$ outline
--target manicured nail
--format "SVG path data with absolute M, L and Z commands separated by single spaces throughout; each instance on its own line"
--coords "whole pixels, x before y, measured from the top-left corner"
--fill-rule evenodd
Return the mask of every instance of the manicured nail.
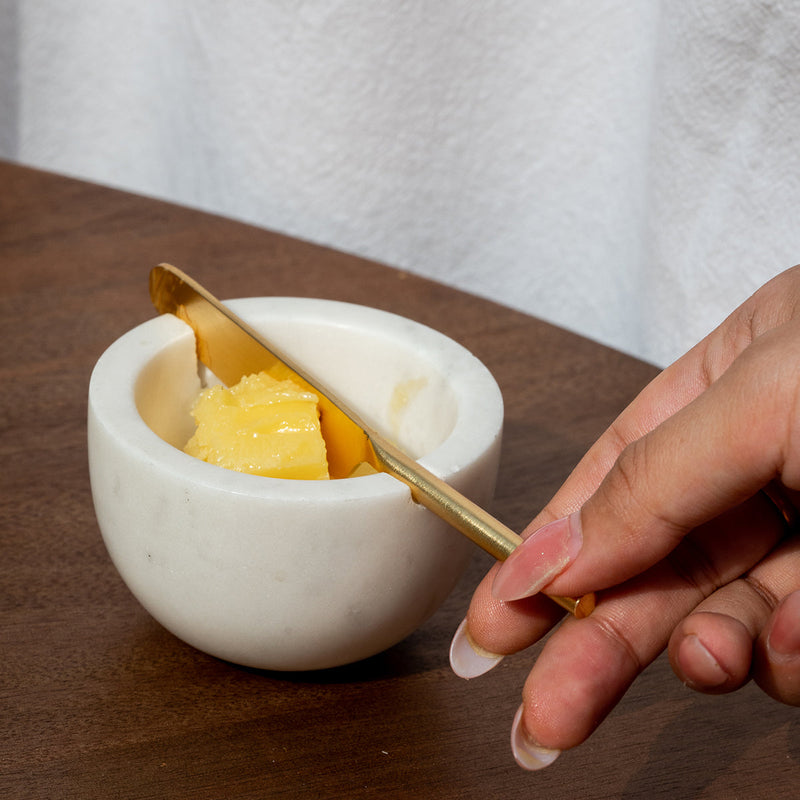
M 696 677 L 690 683 L 709 688 L 713 688 L 723 685 L 729 678 L 728 674 L 702 642 L 697 635 L 691 634 L 684 638 L 680 645 L 679 659 L 682 665 L 686 662 L 693 664 L 692 674 Z
M 770 651 L 782 659 L 792 659 L 800 657 L 800 591 L 796 591 L 783 601 L 780 613 L 777 617 L 767 638 L 767 645 Z
M 534 771 L 540 770 L 550 765 L 557 759 L 561 752 L 560 750 L 545 748 L 533 741 L 525 729 L 522 720 L 523 706 L 520 706 L 516 713 L 511 732 L 511 747 L 513 755 L 518 765 L 527 770 Z
M 465 618 L 459 626 L 453 638 L 450 649 L 450 662 L 453 672 L 461 678 L 468 679 L 477 677 L 489 671 L 502 660 L 503 656 L 489 652 L 477 645 L 469 634 Z
M 569 516 L 548 524 L 533 533 L 516 548 L 501 566 L 496 575 L 492 587 L 492 593 L 498 600 L 507 601 L 516 600 L 536 594 L 562 572 L 579 553 L 582 543 L 580 512 L 575 512 Z

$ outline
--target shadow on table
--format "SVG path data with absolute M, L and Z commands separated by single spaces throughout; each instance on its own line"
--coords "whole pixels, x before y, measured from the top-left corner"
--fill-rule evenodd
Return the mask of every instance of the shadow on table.
M 800 779 L 800 718 L 796 710 L 772 701 L 753 685 L 726 697 L 692 695 L 674 702 L 682 707 L 659 733 L 641 764 L 627 783 L 621 796 L 626 800 L 637 798 L 679 797 L 728 796 L 726 789 L 751 799 L 776 797 L 777 785 L 763 782 L 764 763 L 771 764 L 778 785 L 791 785 Z M 757 763 L 760 782 L 750 772 Z
M 388 650 L 355 663 L 326 669 L 302 671 L 271 671 L 233 665 L 238 669 L 257 675 L 261 675 L 276 680 L 299 684 L 355 684 L 413 675 L 427 671 L 430 667 L 426 658 L 420 657 L 418 649 L 406 640 Z

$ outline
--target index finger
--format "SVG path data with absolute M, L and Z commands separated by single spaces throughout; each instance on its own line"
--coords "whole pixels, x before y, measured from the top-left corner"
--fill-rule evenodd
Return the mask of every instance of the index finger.
M 691 529 L 744 501 L 777 476 L 793 487 L 800 475 L 799 431 L 795 431 L 799 382 L 795 369 L 800 357 L 800 320 L 793 320 L 763 335 L 750 345 L 708 389 L 645 435 L 626 446 L 581 510 L 537 530 L 514 552 L 495 575 L 493 593 L 504 602 L 528 596 L 547 586 L 550 594 L 576 594 L 615 585 L 647 569 L 667 555 Z
M 624 449 L 653 430 L 664 421 L 704 393 L 759 336 L 789 321 L 800 303 L 800 265 L 783 272 L 763 286 L 702 341 L 663 371 L 643 389 L 588 451 L 544 509 L 532 520 L 523 536 L 578 509 L 597 489 Z

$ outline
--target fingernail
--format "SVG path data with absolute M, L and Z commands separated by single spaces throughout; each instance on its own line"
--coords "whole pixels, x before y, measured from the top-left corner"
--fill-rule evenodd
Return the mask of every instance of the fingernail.
M 690 634 L 684 638 L 680 645 L 680 660 L 682 667 L 684 663 L 692 664 L 691 672 L 693 676 L 691 683 L 710 688 L 721 686 L 728 680 L 729 676 L 713 655 L 696 635 Z
M 504 601 L 516 600 L 536 594 L 566 568 L 579 553 L 582 543 L 580 512 L 575 513 L 548 524 L 533 533 L 518 546 L 501 566 L 496 575 L 492 587 L 492 593 L 495 598 Z
M 767 647 L 775 654 L 783 658 L 796 658 L 800 656 L 800 591 L 796 591 L 784 600 L 779 613 L 776 617 L 771 630 L 767 638 Z
M 513 755 L 518 765 L 527 770 L 533 771 L 540 770 L 550 765 L 557 759 L 561 752 L 561 750 L 545 748 L 534 742 L 525 729 L 522 720 L 523 706 L 520 706 L 516 713 L 512 726 L 511 735 L 511 747 Z
M 469 634 L 465 618 L 459 626 L 452 640 L 449 655 L 451 668 L 455 674 L 464 679 L 469 679 L 477 677 L 489 671 L 503 659 L 502 655 L 492 653 L 482 648 L 474 642 Z

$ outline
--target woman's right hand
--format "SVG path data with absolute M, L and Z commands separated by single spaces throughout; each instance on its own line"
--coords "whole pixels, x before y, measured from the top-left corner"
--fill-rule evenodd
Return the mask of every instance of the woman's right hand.
M 784 703 L 800 705 L 800 536 L 787 534 L 787 522 L 766 495 L 779 489 L 791 515 L 800 491 L 800 268 L 793 268 L 767 284 L 705 340 L 661 374 L 636 399 L 585 456 L 568 480 L 523 535 L 526 541 L 502 564 L 495 565 L 476 591 L 465 622 L 454 641 L 454 669 L 462 674 L 476 674 L 504 655 L 520 651 L 542 637 L 557 622 L 558 612 L 540 592 L 577 596 L 599 589 L 599 606 L 587 620 L 567 619 L 546 643 L 527 680 L 513 731 L 518 761 L 531 768 L 552 761 L 552 754 L 583 742 L 623 695 L 640 671 L 667 647 L 677 676 L 696 689 L 709 692 L 734 691 L 752 676 L 767 693 Z

